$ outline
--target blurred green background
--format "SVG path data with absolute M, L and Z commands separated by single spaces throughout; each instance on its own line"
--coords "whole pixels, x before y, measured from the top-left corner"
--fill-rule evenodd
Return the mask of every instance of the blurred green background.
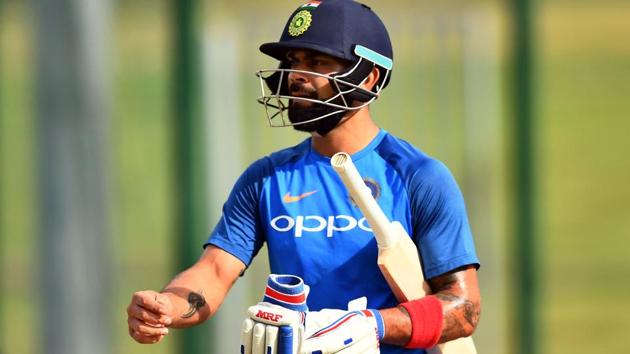
M 536 206 L 540 280 L 540 325 L 541 353 L 628 352 L 623 339 L 630 326 L 630 244 L 624 243 L 630 235 L 630 138 L 630 3 L 622 1 L 546 1 L 534 2 L 535 86 Z M 448 163 L 465 193 L 482 264 L 480 276 L 485 308 L 476 338 L 479 353 L 513 353 L 513 303 L 511 294 L 512 258 L 511 186 L 511 20 L 507 3 L 495 1 L 458 1 L 438 2 L 404 0 L 383 2 L 366 1 L 382 16 L 394 41 L 395 65 L 392 82 L 373 107 L 377 123 Z M 172 4 L 164 1 L 111 1 L 107 74 L 110 81 L 108 147 L 111 233 L 113 296 L 107 308 L 111 315 L 111 353 L 176 353 L 172 337 L 154 346 L 139 346 L 127 336 L 125 308 L 134 290 L 159 289 L 177 272 L 173 249 L 179 236 L 174 234 L 172 135 Z M 0 0 L 0 262 L 0 353 L 43 353 L 40 298 L 48 291 L 38 282 L 39 235 L 35 113 L 34 18 L 31 2 Z M 299 2 L 206 1 L 200 6 L 202 62 L 206 64 L 203 99 L 207 121 L 231 120 L 229 113 L 240 115 L 239 138 L 221 146 L 225 153 L 234 155 L 240 170 L 258 157 L 297 142 L 305 137 L 291 130 L 267 128 L 263 109 L 253 100 L 260 93 L 254 70 L 276 66 L 256 50 L 260 42 L 276 40 L 288 14 Z M 258 298 L 267 269 L 264 251 L 241 282 L 249 284 L 240 300 L 242 309 Z M 224 88 L 236 93 L 237 111 L 217 110 Z M 218 217 L 221 201 L 211 201 L 206 223 L 208 232 Z M 237 329 L 214 324 L 221 337 L 234 334 Z M 231 187 L 231 182 L 212 186 L 224 195 Z M 200 244 L 207 235 L 198 235 Z

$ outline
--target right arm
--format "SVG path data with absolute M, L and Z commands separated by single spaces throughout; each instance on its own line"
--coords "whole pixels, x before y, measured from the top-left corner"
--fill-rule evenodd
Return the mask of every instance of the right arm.
M 223 214 L 209 238 L 204 252 L 196 263 L 169 282 L 161 292 L 148 291 L 135 292 L 127 310 L 128 314 L 129 333 L 139 343 L 157 343 L 168 333 L 168 327 L 181 328 L 196 325 L 210 318 L 218 309 L 232 285 L 243 271 L 248 263 L 256 254 L 264 242 L 258 214 L 259 201 L 264 180 L 272 171 L 269 158 L 263 158 L 251 165 L 238 179 L 223 209 Z
M 141 343 L 155 343 L 161 340 L 168 332 L 168 327 L 179 328 L 192 326 L 203 322 L 212 316 L 221 304 L 230 288 L 246 267 L 240 260 L 229 253 L 210 244 L 205 250 L 199 259 L 195 264 L 172 279 L 160 293 L 150 290 L 140 291 L 133 294 L 131 302 L 127 309 L 129 332 L 132 338 Z

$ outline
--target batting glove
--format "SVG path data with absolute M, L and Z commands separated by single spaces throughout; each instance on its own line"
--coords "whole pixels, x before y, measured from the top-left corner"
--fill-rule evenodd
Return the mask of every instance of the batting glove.
M 304 316 L 304 324 L 300 335 L 299 354 L 331 353 L 354 354 L 379 354 L 379 341 L 384 337 L 383 319 L 377 310 L 350 311 L 326 309 L 316 312 L 307 312 Z
M 294 354 L 293 348 L 297 348 L 297 333 L 303 321 L 302 317 L 304 312 L 308 310 L 306 303 L 309 288 L 300 277 L 289 275 L 281 275 L 271 274 L 268 279 L 263 301 L 257 305 L 249 308 L 250 317 L 245 319 L 243 323 L 241 337 L 241 354 Z
M 299 311 L 288 309 L 266 301 L 253 306 L 248 309 L 249 318 L 244 321 L 242 330 L 241 343 L 241 354 L 325 354 L 330 353 L 353 354 L 372 354 L 379 353 L 379 342 L 384 335 L 384 329 L 382 317 L 377 310 L 348 311 L 329 309 L 318 311 Z M 269 281 L 265 300 L 278 301 L 268 298 L 270 285 Z

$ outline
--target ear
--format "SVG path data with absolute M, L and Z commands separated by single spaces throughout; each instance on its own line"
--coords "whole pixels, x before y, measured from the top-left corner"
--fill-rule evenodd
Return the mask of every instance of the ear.
M 380 70 L 375 66 L 374 66 L 362 85 L 360 86 L 362 87 L 369 91 L 371 91 L 378 81 L 380 77 Z

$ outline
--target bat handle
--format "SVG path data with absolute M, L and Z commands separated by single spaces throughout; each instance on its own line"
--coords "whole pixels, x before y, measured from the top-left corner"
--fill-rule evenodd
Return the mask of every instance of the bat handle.
M 389 220 L 384 213 L 374 198 L 369 187 L 366 186 L 362 178 L 351 159 L 350 155 L 344 152 L 339 152 L 331 157 L 331 164 L 334 170 L 337 172 L 351 197 L 363 213 L 376 238 L 379 248 L 387 248 L 392 246 L 396 243 L 396 238 L 391 238 L 392 233 Z

